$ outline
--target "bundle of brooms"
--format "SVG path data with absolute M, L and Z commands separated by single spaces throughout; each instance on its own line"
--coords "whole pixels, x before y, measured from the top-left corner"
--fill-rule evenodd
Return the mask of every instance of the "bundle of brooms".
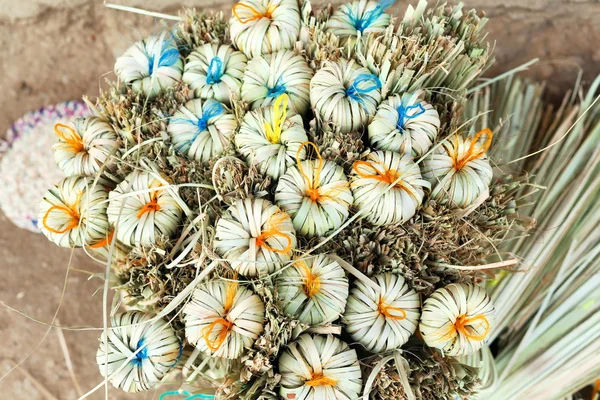
M 80 247 L 106 266 L 104 297 L 112 288 L 116 294 L 100 339 L 97 360 L 104 381 L 85 396 L 108 383 L 129 392 L 157 389 L 166 397 L 237 399 L 363 399 L 524 398 L 554 398 L 571 392 L 591 381 L 598 363 L 584 356 L 598 346 L 597 279 L 598 213 L 593 205 L 598 191 L 598 108 L 593 105 L 596 85 L 585 96 L 578 86 L 557 111 L 541 103 L 541 86 L 514 79 L 478 80 L 492 62 L 483 16 L 456 6 L 419 4 L 398 21 L 385 12 L 393 1 L 357 1 L 333 9 L 295 0 L 244 0 L 234 6 L 232 16 L 184 11 L 176 25 L 131 46 L 115 63 L 116 81 L 94 101 L 85 99 L 97 115 L 54 128 L 59 138 L 53 153 L 66 178 L 48 191 L 41 204 L 40 227 L 49 239 L 63 247 Z M 548 395 L 546 381 L 559 378 L 564 386 Z M 497 337 L 497 366 L 488 344 Z M 161 385 L 180 382 L 180 391 L 166 391 Z M 581 369 L 578 375 L 564 378 L 572 364 Z

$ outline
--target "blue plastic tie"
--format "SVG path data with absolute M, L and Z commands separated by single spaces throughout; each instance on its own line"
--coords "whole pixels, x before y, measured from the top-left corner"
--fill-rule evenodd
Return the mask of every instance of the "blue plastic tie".
M 277 82 L 274 87 L 268 89 L 267 97 L 270 98 L 276 98 L 285 93 L 286 89 L 285 85 L 281 83 L 281 77 Z
M 360 18 L 352 12 L 351 6 L 349 4 L 345 13 L 348 17 L 355 28 L 362 33 L 366 29 L 370 27 L 384 12 L 389 7 L 394 4 L 395 0 L 381 0 L 375 8 L 367 12 Z
M 406 120 L 415 118 L 421 115 L 426 111 L 424 107 L 420 104 L 408 106 L 401 105 L 397 108 L 398 118 L 397 128 L 400 130 L 404 128 L 404 124 Z M 419 109 L 420 110 L 411 115 L 408 114 L 410 111 L 415 109 Z
M 211 59 L 207 72 L 206 80 L 206 84 L 215 84 L 221 82 L 221 78 L 223 74 L 223 62 L 217 55 Z
M 215 399 L 215 395 L 202 394 L 198 394 L 192 395 L 191 393 L 184 391 L 181 392 L 177 391 L 169 391 L 160 395 L 159 400 L 163 400 L 168 396 L 189 396 L 181 400 L 207 399 Z
M 220 102 L 214 101 L 210 101 L 210 105 L 206 106 L 209 101 L 205 102 L 205 107 L 201 116 L 198 120 L 197 125 L 200 132 L 205 131 L 207 128 L 209 120 L 218 116 L 224 113 L 225 111 L 223 107 Z
M 346 93 L 347 97 L 351 98 L 359 103 L 364 106 L 364 101 L 362 95 L 373 91 L 381 88 L 382 86 L 381 82 L 377 76 L 372 74 L 359 74 L 348 89 L 346 89 Z M 366 86 L 364 85 L 372 81 L 371 85 Z
M 198 120 L 186 118 L 170 118 L 170 123 L 185 123 L 195 125 L 197 129 L 193 137 L 189 140 L 181 144 L 177 147 L 177 151 L 182 152 L 186 152 L 187 150 L 193 143 L 201 132 L 207 130 L 208 124 L 211 118 L 217 117 L 225 112 L 225 110 L 222 105 L 217 100 L 209 99 L 204 104 L 203 114 L 198 119 Z
M 135 356 L 131 361 L 133 364 L 138 366 L 142 364 L 143 360 L 147 359 L 148 357 L 148 347 L 144 345 L 144 340 L 143 338 L 138 341 L 137 345 L 136 350 L 141 348 L 141 350 L 139 350 Z
M 162 45 L 158 62 L 158 67 L 171 66 L 175 64 L 180 58 L 180 53 L 175 44 L 172 40 L 165 40 Z M 154 63 L 156 54 L 148 54 L 148 66 L 149 74 L 152 75 L 154 71 Z

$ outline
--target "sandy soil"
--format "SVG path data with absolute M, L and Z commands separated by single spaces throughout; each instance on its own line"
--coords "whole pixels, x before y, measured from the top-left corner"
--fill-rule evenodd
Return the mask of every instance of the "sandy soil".
M 100 272 L 102 267 L 93 264 L 81 253 L 58 248 L 41 236 L 15 228 L 0 212 L 0 263 L 3 276 L 0 280 L 0 302 L 28 314 L 28 318 L 0 306 L 0 376 L 9 371 L 18 362 L 31 353 L 30 357 L 18 368 L 0 382 L 0 393 L 11 399 L 74 399 L 79 396 L 68 373 L 56 330 L 46 326 L 61 304 L 57 315 L 62 326 L 75 327 L 102 327 L 102 295 L 96 291 L 103 285 L 100 279 L 87 280 L 87 275 L 76 269 Z M 26 112 L 44 105 L 96 94 L 103 78 L 99 77 L 110 72 L 116 56 L 141 35 L 158 30 L 160 25 L 151 18 L 105 9 L 99 0 L 0 0 L 0 132 L 5 132 L 10 123 Z M 587 81 L 600 72 L 600 32 L 592 21 L 600 21 L 600 3 L 593 0 L 507 0 L 499 3 L 494 0 L 470 0 L 467 5 L 486 10 L 492 19 L 489 25 L 491 40 L 497 41 L 497 64 L 489 74 L 494 74 L 516 66 L 534 57 L 544 60 L 529 72 L 532 77 L 551 80 L 554 96 L 572 84 L 579 67 L 585 68 Z M 64 334 L 76 376 L 83 391 L 87 392 L 101 381 L 95 361 L 98 332 L 87 330 L 65 330 Z M 179 5 L 229 9 L 233 1 L 203 0 L 189 1 L 129 0 L 120 3 L 158 11 L 176 13 Z M 112 390 L 108 393 L 110 399 L 133 398 Z M 70 258 L 71 262 L 64 297 L 62 293 Z M 102 390 L 89 398 L 105 398 Z M 149 394 L 135 398 L 158 398 L 157 394 Z

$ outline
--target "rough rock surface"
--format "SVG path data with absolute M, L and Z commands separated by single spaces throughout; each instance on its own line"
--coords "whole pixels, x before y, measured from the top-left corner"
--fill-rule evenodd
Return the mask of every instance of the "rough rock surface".
M 115 57 L 140 37 L 161 28 L 160 23 L 151 18 L 105 8 L 100 0 L 0 0 L 0 132 L 5 132 L 10 123 L 26 112 L 45 105 L 78 98 L 85 94 L 94 96 L 103 82 L 102 76 L 110 76 Z M 491 18 L 489 25 L 490 39 L 496 42 L 497 63 L 489 75 L 497 74 L 536 57 L 542 60 L 528 74 L 532 77 L 551 81 L 551 94 L 556 98 L 560 92 L 572 85 L 580 68 L 585 71 L 584 78 L 589 82 L 600 70 L 600 31 L 597 26 L 600 16 L 600 2 L 593 0 L 466 0 L 467 6 L 485 10 Z M 44 323 L 50 322 L 59 304 L 71 251 L 57 247 L 42 237 L 16 228 L 0 213 L 0 254 L 3 276 L 0 280 L 0 301 Z M 29 353 L 34 352 L 22 366 L 0 381 L 0 391 L 4 398 L 26 399 L 74 399 L 78 396 L 67 370 L 56 330 L 0 306 L 0 377 Z M 87 275 L 77 269 L 101 273 L 102 266 L 92 264 L 82 252 L 74 252 L 64 297 L 58 316 L 62 326 L 102 327 L 102 306 L 101 279 L 87 280 Z M 99 331 L 69 330 L 64 333 L 76 376 L 84 393 L 102 381 L 94 361 Z M 114 0 L 121 4 L 162 12 L 176 14 L 180 5 L 228 9 L 234 2 L 230 0 Z M 108 395 L 110 399 L 140 398 L 144 396 L 128 396 L 111 389 Z M 104 398 L 104 391 L 100 390 L 89 398 L 96 399 Z M 395 9 L 403 11 L 407 3 L 402 1 Z M 36 348 L 47 331 L 45 341 Z M 158 398 L 150 393 L 146 398 Z M 52 397 L 44 395 L 46 389 Z

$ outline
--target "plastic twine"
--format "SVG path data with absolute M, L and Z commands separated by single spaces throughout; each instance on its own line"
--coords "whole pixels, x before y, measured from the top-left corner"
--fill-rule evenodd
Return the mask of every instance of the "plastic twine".
M 461 333 L 470 339 L 479 341 L 484 340 L 487 336 L 489 332 L 490 328 L 490 324 L 487 318 L 483 315 L 476 315 L 472 317 L 468 318 L 464 315 L 460 315 L 457 319 L 455 323 L 451 328 Z M 472 323 L 477 321 L 481 321 L 481 324 L 485 326 L 485 330 L 483 334 L 477 335 L 469 332 L 466 327 L 468 325 L 472 325 Z
M 359 74 L 352 83 L 349 88 L 346 89 L 346 93 L 347 97 L 351 98 L 359 103 L 364 106 L 364 101 L 361 95 L 380 89 L 382 86 L 381 82 L 377 76 L 373 74 Z M 373 84 L 366 86 L 364 86 L 370 82 Z
M 140 210 L 136 216 L 138 219 L 142 217 L 145 213 L 153 211 L 155 212 L 161 210 L 161 206 L 158 203 L 158 198 L 157 200 L 158 192 L 160 191 L 154 191 L 151 196 L 151 200 L 145 204 L 144 205 Z
M 400 130 L 404 128 L 404 124 L 407 119 L 412 119 L 418 117 L 426 112 L 425 108 L 420 104 L 415 104 L 407 107 L 403 105 L 397 108 L 398 118 L 397 128 Z M 415 114 L 409 115 L 408 113 L 415 109 L 419 109 Z
M 480 158 L 485 155 L 491 144 L 493 137 L 493 133 L 489 128 L 485 128 L 476 134 L 473 138 L 470 145 L 468 150 L 463 157 L 459 159 L 458 154 L 458 146 L 455 146 L 454 150 L 454 154 L 452 156 L 453 166 L 457 171 L 462 169 L 467 163 L 476 159 Z M 482 135 L 486 135 L 486 139 L 482 146 L 478 146 L 478 142 Z
M 321 282 L 318 276 L 312 273 L 311 269 L 309 268 L 307 264 L 304 260 L 301 260 L 296 263 L 303 271 L 306 276 L 304 279 L 304 291 L 308 297 L 312 297 L 320 291 L 321 286 Z
M 390 185 L 396 181 L 400 176 L 397 171 L 383 168 L 383 171 L 378 170 L 373 164 L 366 161 L 356 161 L 353 165 L 354 172 L 362 178 L 369 179 L 374 179 Z M 374 171 L 374 174 L 370 174 L 363 172 L 359 169 L 359 166 L 363 166 L 370 169 Z M 394 187 L 398 188 L 402 188 L 406 189 L 401 180 L 400 182 L 396 183 Z
M 219 317 L 210 324 L 204 328 L 202 333 L 205 341 L 210 350 L 214 352 L 218 350 L 225 341 L 229 332 L 233 326 L 233 322 L 228 321 L 223 317 Z M 228 283 L 226 296 L 223 308 L 224 308 L 223 315 L 227 315 L 231 309 L 237 292 L 238 284 L 236 280 Z M 211 340 L 210 335 L 217 325 L 222 325 L 222 329 L 219 332 L 215 340 Z
M 334 196 L 338 191 L 348 186 L 347 182 L 341 183 L 338 187 L 334 187 L 325 193 L 320 193 L 320 176 L 324 163 L 317 146 L 313 143 L 308 141 L 302 143 L 299 147 L 296 156 L 297 167 L 300 173 L 307 185 L 306 195 L 314 202 L 317 202 L 325 198 Z M 315 151 L 318 162 L 319 160 L 313 179 L 304 172 L 300 155 L 302 150 L 307 145 L 312 146 Z
M 158 63 L 157 67 L 161 67 L 170 66 L 174 65 L 179 59 L 180 55 L 179 51 L 175 45 L 171 40 L 167 40 L 163 42 L 160 50 Z M 154 71 L 154 64 L 156 55 L 153 51 L 152 54 L 148 54 L 148 70 L 149 75 L 152 75 Z
M 336 380 L 328 377 L 324 377 L 322 373 L 316 373 L 318 374 L 313 373 L 311 379 L 306 381 L 305 380 L 305 385 L 313 387 L 320 386 L 334 386 L 338 383 L 337 382 Z
M 385 303 L 383 298 L 381 296 L 378 303 L 378 310 L 380 314 L 387 318 L 397 320 L 404 320 L 406 317 L 406 312 L 404 309 L 397 307 L 393 307 Z M 403 315 L 395 315 L 391 314 L 388 310 L 392 310 L 400 313 Z
M 384 12 L 389 7 L 394 4 L 395 0 L 381 0 L 375 8 L 367 12 L 360 18 L 352 12 L 350 6 L 347 6 L 345 13 L 348 17 L 355 28 L 362 33 L 366 29 L 370 27 Z
M 270 251 L 282 254 L 288 254 L 291 250 L 292 244 L 293 242 L 291 236 L 285 233 L 280 231 L 278 226 L 288 217 L 285 213 L 279 211 L 274 214 L 270 216 L 266 223 L 266 230 L 262 231 L 260 235 L 256 239 L 256 245 Z M 266 240 L 271 237 L 274 237 L 277 236 L 284 238 L 287 242 L 286 247 L 282 249 L 273 248 L 266 243 Z
M 274 104 L 273 109 L 273 119 L 272 124 L 266 122 L 264 125 L 267 140 L 272 144 L 276 144 L 280 143 L 281 134 L 283 126 L 287 116 L 287 110 L 289 101 L 289 97 L 287 94 L 283 94 L 278 97 Z
M 79 226 L 81 216 L 77 208 L 78 208 L 81 196 L 81 192 L 77 197 L 77 199 L 74 204 L 69 206 L 65 205 L 54 205 L 48 209 L 44 216 L 42 220 L 42 225 L 50 232 L 58 234 L 62 234 L 67 232 Z M 52 228 L 48 225 L 48 221 L 50 214 L 53 210 L 59 210 L 65 213 L 70 217 L 70 221 L 61 229 Z
M 285 84 L 281 83 L 281 77 L 280 77 L 274 87 L 268 87 L 267 97 L 270 98 L 275 98 L 285 94 L 286 90 Z
M 166 392 L 165 392 L 159 396 L 159 400 L 164 400 L 169 396 L 188 396 L 181 400 L 207 399 L 215 399 L 215 395 L 201 394 L 196 394 L 192 395 L 192 394 L 186 391 L 178 392 L 180 391 L 168 391 Z
M 233 6 L 232 11 L 234 16 L 240 23 L 245 24 L 259 19 L 264 18 L 272 19 L 272 14 L 275 10 L 277 8 L 277 4 L 273 4 L 263 13 L 248 5 L 242 3 L 238 3 Z M 238 9 L 245 9 L 249 11 L 250 15 L 247 17 L 240 17 Z
M 78 153 L 84 151 L 84 146 L 83 141 L 81 137 L 75 130 L 68 126 L 60 123 L 56 123 L 54 127 L 55 134 L 71 148 L 73 153 Z
M 223 74 L 223 61 L 218 56 L 214 56 L 211 60 L 208 67 L 206 78 L 206 84 L 215 84 L 221 82 L 221 78 Z

